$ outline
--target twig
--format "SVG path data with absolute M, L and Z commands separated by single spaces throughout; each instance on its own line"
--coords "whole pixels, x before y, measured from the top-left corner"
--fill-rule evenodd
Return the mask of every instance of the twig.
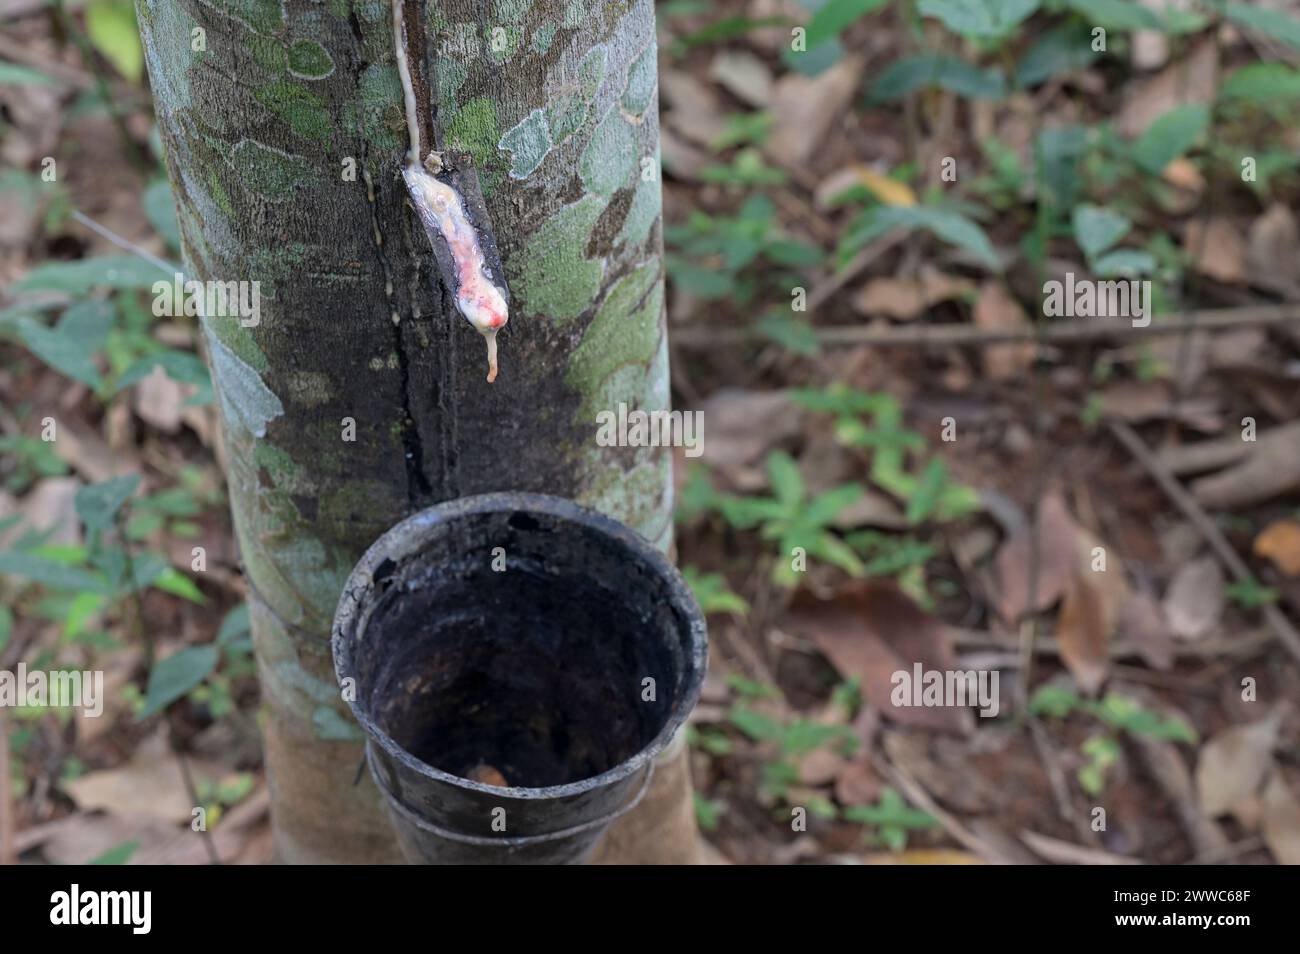
M 1111 419 L 1107 423 L 1111 431 L 1143 466 L 1175 505 L 1179 508 L 1207 541 L 1229 571 L 1240 583 L 1253 582 L 1253 574 L 1200 504 L 1162 467 L 1137 433 L 1124 422 Z M 1296 659 L 1300 661 L 1300 634 L 1286 616 L 1274 604 L 1266 604 L 1261 610 L 1263 616 L 1278 638 Z
M 1043 764 L 1056 805 L 1058 813 L 1062 820 L 1071 825 L 1082 839 L 1095 842 L 1096 834 L 1076 809 L 1071 799 L 1069 787 L 1056 754 L 1051 747 L 1051 740 L 1037 718 L 1029 714 L 1026 720 L 1033 741 Z
M 1271 631 L 1258 630 L 1247 634 L 1227 639 L 1208 639 L 1174 646 L 1174 656 L 1180 659 L 1203 659 L 1224 656 L 1243 657 L 1257 651 L 1275 638 Z M 997 660 L 998 665 L 1013 665 L 1016 660 L 1014 645 L 992 633 L 949 627 L 954 646 L 960 649 L 994 648 L 1007 651 L 1007 658 Z M 1107 656 L 1112 660 L 1143 657 L 1137 645 L 1128 641 L 1114 641 L 1108 648 Z M 1060 649 L 1055 640 L 1040 636 L 1035 643 L 1035 653 L 1047 655 L 1059 655 Z
M 192 804 L 197 807 L 199 803 L 197 788 L 194 782 L 188 760 L 181 750 L 172 721 L 171 715 L 169 711 L 165 716 L 168 725 L 169 743 L 178 761 L 181 770 L 183 782 Z M 216 847 L 212 832 L 208 828 L 206 821 L 200 829 L 200 835 L 206 849 L 210 864 L 221 865 L 222 861 Z
M 985 328 L 968 324 L 948 323 L 928 325 L 892 326 L 857 325 L 814 328 L 813 332 L 822 344 L 845 344 L 880 346 L 984 346 L 1004 343 L 1027 342 L 1069 343 L 1118 336 L 1144 337 L 1177 334 L 1194 325 L 1197 331 L 1232 330 L 1282 324 L 1300 324 L 1300 304 L 1282 304 L 1206 310 L 1191 312 L 1141 327 L 1132 325 L 1130 319 L 1075 319 L 1049 325 L 1040 330 L 1035 326 L 1016 328 Z M 762 336 L 754 329 L 709 329 L 685 327 L 673 331 L 675 343 L 688 347 L 700 348 L 762 340 Z M 810 312 L 853 277 L 850 273 L 858 262 L 856 258 L 852 264 L 809 295 Z
M 77 210 L 72 210 L 71 218 L 90 229 L 102 237 L 121 248 L 132 253 L 169 274 L 183 274 L 183 269 L 176 265 L 151 253 L 145 249 L 87 216 Z
M 994 846 L 981 839 L 960 823 L 956 818 L 939 807 L 915 778 L 894 764 L 885 755 L 871 755 L 871 760 L 878 769 L 888 776 L 911 802 L 936 819 L 950 836 L 968 850 L 978 855 L 990 864 L 1014 864 L 1014 859 L 1009 858 Z
M 1025 828 L 1021 833 L 1021 838 L 1028 847 L 1046 860 L 1059 864 L 1110 865 L 1141 865 L 1146 863 L 1141 860 L 1122 856 L 1099 850 L 1084 848 L 1065 841 L 1043 835 Z
M 901 243 L 909 235 L 905 230 L 897 229 L 882 236 L 866 246 L 843 268 L 834 273 L 818 285 L 809 296 L 807 303 L 808 313 L 814 313 L 841 289 L 854 279 L 877 260 Z M 748 331 L 740 334 L 752 336 Z

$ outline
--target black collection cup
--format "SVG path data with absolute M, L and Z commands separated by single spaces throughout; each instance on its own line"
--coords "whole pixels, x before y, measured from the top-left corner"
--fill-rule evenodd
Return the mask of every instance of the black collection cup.
M 353 713 L 367 736 L 366 758 L 387 804 L 404 856 L 413 863 L 574 863 L 584 861 L 609 823 L 636 804 L 650 783 L 654 761 L 689 714 L 699 695 L 708 657 L 704 619 L 689 588 L 663 554 L 629 527 L 568 500 L 537 494 L 497 493 L 450 501 L 419 512 L 393 527 L 373 544 L 348 577 L 334 621 L 332 645 L 337 676 Z

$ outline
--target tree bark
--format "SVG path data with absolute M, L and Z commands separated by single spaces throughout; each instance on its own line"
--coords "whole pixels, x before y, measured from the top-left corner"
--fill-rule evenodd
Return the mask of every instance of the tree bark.
M 360 734 L 339 697 L 328 648 L 330 623 L 345 574 L 372 540 L 403 516 L 440 500 L 495 490 L 530 490 L 571 497 L 623 520 L 666 549 L 672 545 L 670 459 L 665 449 L 602 447 L 596 443 L 596 413 L 622 403 L 652 411 L 669 407 L 663 296 L 653 0 L 407 0 L 407 29 L 425 56 L 413 63 L 425 141 L 472 156 L 513 297 L 510 322 L 499 336 L 501 375 L 489 386 L 482 339 L 454 308 L 401 182 L 406 135 L 388 2 L 377 0 L 136 0 L 190 279 L 261 282 L 261 322 L 246 328 L 238 316 L 205 316 L 204 334 L 226 440 L 231 507 L 247 576 L 264 710 L 262 722 L 278 855 L 286 862 L 370 862 L 396 859 L 391 833 L 361 763 Z M 693 861 L 696 837 L 681 745 L 655 791 L 621 825 L 614 861 Z

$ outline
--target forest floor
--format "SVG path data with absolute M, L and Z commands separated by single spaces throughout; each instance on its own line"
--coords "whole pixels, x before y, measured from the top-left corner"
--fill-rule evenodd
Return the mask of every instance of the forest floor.
M 714 859 L 743 863 L 1205 862 L 1300 863 L 1300 462 L 1300 10 L 1294 2 L 1215 4 L 830 0 L 815 17 L 793 0 L 659 3 L 664 222 L 674 406 L 703 412 L 703 456 L 677 451 L 678 558 L 710 618 L 711 672 L 689 728 L 698 819 Z M 217 420 L 192 321 L 154 319 L 140 291 L 88 298 L 73 263 L 123 252 L 70 216 L 73 208 L 155 254 L 178 257 L 169 193 L 155 155 L 148 90 L 111 32 L 93 31 L 94 58 L 21 4 L 0 29 L 0 297 L 0 575 L 0 593 L 0 667 L 94 667 L 107 673 L 104 718 L 0 708 L 0 790 L 18 819 L 0 854 L 42 862 L 268 862 L 272 854 L 244 586 L 224 495 Z M 1064 317 L 1051 301 L 1097 279 L 1121 281 L 1137 295 L 1121 318 Z M 138 586 L 124 599 L 85 589 L 89 546 L 110 531 Z M 23 279 L 49 267 L 69 306 L 52 328 L 13 305 Z M 975 673 L 965 704 L 935 695 L 926 674 Z M 109 481 L 125 472 L 143 475 L 122 510 Z M 42 441 L 42 408 L 58 408 L 58 442 Z M 48 189 L 38 178 L 46 155 L 69 171 Z M 191 837 L 193 805 L 204 805 L 211 838 Z M 122 114 L 116 123 L 95 90 L 103 75 Z M 791 24 L 808 25 L 807 51 L 791 51 Z M 207 555 L 201 580 L 189 574 L 195 546 Z

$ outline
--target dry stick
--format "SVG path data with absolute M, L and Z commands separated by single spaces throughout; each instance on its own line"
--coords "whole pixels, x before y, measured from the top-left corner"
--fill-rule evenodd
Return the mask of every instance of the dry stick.
M 1097 834 L 1076 809 L 1072 801 L 1068 784 L 1056 754 L 1052 749 L 1050 737 L 1037 718 L 1031 714 L 1026 719 L 1032 738 L 1043 765 L 1055 801 L 1058 814 L 1062 820 L 1071 825 L 1082 839 L 1097 844 Z
M 968 324 L 949 323 L 929 325 L 895 326 L 852 325 L 815 328 L 814 332 L 820 343 L 878 346 L 986 346 L 995 344 L 1039 341 L 1056 344 L 1092 340 L 1114 336 L 1148 337 L 1181 333 L 1191 327 L 1198 331 L 1234 330 L 1283 324 L 1300 324 L 1300 304 L 1279 304 L 1195 311 L 1142 327 L 1132 325 L 1130 319 L 1102 319 L 1055 324 L 1038 331 L 1032 326 L 1017 328 L 983 328 Z M 690 327 L 674 330 L 674 339 L 680 346 L 700 348 L 762 339 L 758 332 L 750 329 L 701 329 Z M 821 285 L 809 297 L 809 310 L 839 290 L 852 276 L 835 285 L 852 267 L 827 282 L 830 287 L 824 295 Z
M 981 839 L 960 823 L 956 818 L 939 807 L 915 778 L 894 764 L 883 754 L 871 756 L 871 760 L 879 770 L 886 774 L 911 802 L 935 818 L 950 836 L 968 850 L 992 864 L 1015 864 L 1014 860 L 1009 858 L 992 845 Z
M 827 278 L 816 287 L 810 295 L 806 304 L 808 313 L 813 314 L 842 288 L 854 279 L 878 259 L 901 243 L 908 235 L 907 230 L 897 229 L 882 236 L 861 249 L 847 265 Z M 741 332 L 748 337 L 754 337 L 751 333 Z
M 1207 541 L 1226 567 L 1239 582 L 1246 583 L 1254 582 L 1253 574 L 1200 504 L 1162 467 L 1137 433 L 1124 422 L 1111 419 L 1106 422 L 1111 431 L 1143 466 L 1175 505 L 1180 509 Z M 1285 615 L 1272 603 L 1261 608 L 1264 618 L 1278 638 L 1296 659 L 1300 661 L 1300 634 Z

